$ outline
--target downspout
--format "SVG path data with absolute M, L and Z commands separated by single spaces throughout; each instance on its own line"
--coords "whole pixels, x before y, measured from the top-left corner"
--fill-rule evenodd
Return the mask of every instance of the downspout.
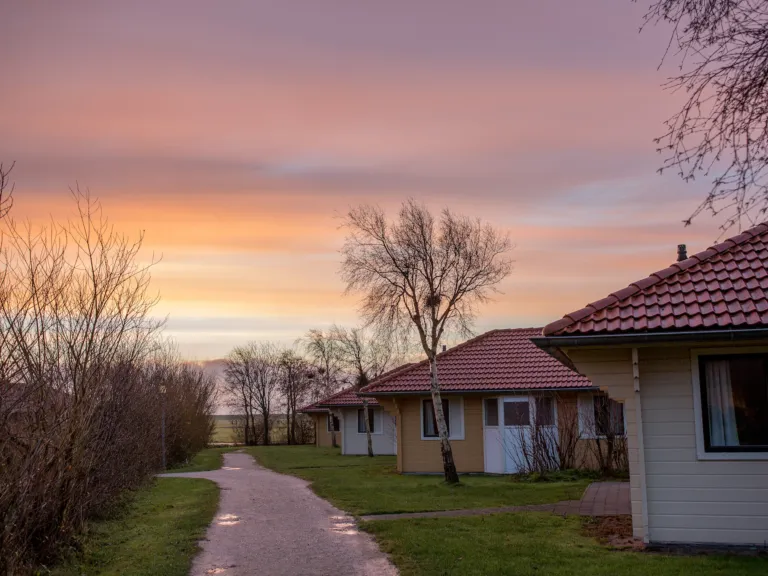
M 639 357 L 637 348 L 632 348 L 633 383 L 635 404 L 636 418 L 638 453 L 638 462 L 640 481 L 641 497 L 642 523 L 643 543 L 649 543 L 648 510 L 648 505 L 645 462 L 644 441 L 640 387 Z

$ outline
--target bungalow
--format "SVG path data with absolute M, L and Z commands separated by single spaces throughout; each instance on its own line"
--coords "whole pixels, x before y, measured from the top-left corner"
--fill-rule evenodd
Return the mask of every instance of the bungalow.
M 368 454 L 364 404 L 362 399 L 353 388 L 348 388 L 301 410 L 310 414 L 315 418 L 316 446 L 331 446 L 331 431 L 332 424 L 336 434 L 337 445 L 341 447 L 341 455 L 363 455 Z M 392 455 L 396 453 L 396 433 L 395 418 L 390 414 L 385 412 L 374 398 L 367 398 L 368 415 L 373 451 L 377 455 Z
M 517 473 L 525 463 L 533 429 L 548 432 L 544 435 L 550 439 L 558 438 L 568 428 L 579 427 L 572 440 L 580 453 L 585 451 L 585 440 L 599 435 L 597 428 L 613 427 L 623 436 L 623 420 L 619 405 L 612 406 L 602 394 L 593 399 L 597 390 L 588 379 L 562 364 L 533 344 L 530 339 L 541 334 L 541 328 L 496 330 L 486 333 L 439 354 L 438 365 L 443 406 L 457 470 L 461 473 Z M 427 360 L 384 375 L 362 389 L 360 395 L 372 398 L 391 415 L 396 423 L 397 469 L 404 473 L 438 473 L 442 471 L 442 462 L 430 392 L 430 369 Z M 614 415 L 607 425 L 600 416 L 604 414 Z M 566 422 L 568 413 L 574 416 L 571 422 Z
M 683 245 L 679 246 L 678 262 L 545 327 L 535 343 L 580 372 L 625 407 L 628 438 L 633 527 L 635 536 L 651 543 L 763 545 L 768 541 L 768 272 L 768 224 L 762 224 L 688 258 Z
M 333 433 L 335 433 L 335 441 L 337 446 L 341 446 L 342 437 L 339 417 L 331 413 L 328 408 L 320 407 L 317 402 L 299 409 L 299 411 L 312 417 L 315 434 L 315 445 L 319 447 L 328 447 L 333 445 Z

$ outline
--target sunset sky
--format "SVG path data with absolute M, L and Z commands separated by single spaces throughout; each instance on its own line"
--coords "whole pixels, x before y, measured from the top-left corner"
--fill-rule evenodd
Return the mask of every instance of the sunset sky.
M 494 303 L 482 308 L 476 328 L 539 326 L 673 262 L 678 242 L 700 251 L 718 237 L 717 222 L 704 215 L 687 229 L 681 224 L 707 192 L 707 183 L 684 184 L 672 173 L 660 176 L 654 142 L 680 98 L 659 87 L 674 67 L 657 68 L 669 38 L 665 29 L 638 31 L 647 2 L 624 0 L 323 1 L 203 0 L 106 2 L 17 2 L 0 18 L 0 161 L 16 161 L 16 216 L 40 221 L 72 211 L 66 188 L 77 183 L 99 197 L 116 227 L 133 235 L 146 231 L 146 257 L 162 255 L 152 279 L 162 298 L 157 310 L 186 356 L 201 360 L 222 357 L 235 344 L 265 339 L 289 343 L 313 327 L 356 323 L 356 298 L 342 295 L 338 253 L 343 237 L 337 216 L 355 204 L 372 201 L 392 211 L 407 197 L 485 219 L 511 233 L 516 267 Z

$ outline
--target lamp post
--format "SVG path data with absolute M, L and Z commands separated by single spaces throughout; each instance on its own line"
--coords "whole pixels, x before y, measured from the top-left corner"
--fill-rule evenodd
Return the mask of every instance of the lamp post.
M 165 402 L 166 388 L 165 384 L 160 386 L 161 402 L 161 438 L 162 460 L 162 469 L 166 471 L 166 433 L 165 410 Z

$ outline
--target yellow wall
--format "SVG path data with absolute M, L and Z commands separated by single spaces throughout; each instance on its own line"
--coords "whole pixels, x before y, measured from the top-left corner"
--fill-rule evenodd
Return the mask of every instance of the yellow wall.
M 421 400 L 429 396 L 416 397 L 378 398 L 379 403 L 390 412 L 394 409 L 397 422 L 397 463 L 399 472 L 443 473 L 442 459 L 439 440 L 421 440 Z M 484 466 L 482 417 L 482 401 L 480 397 L 464 397 L 464 440 L 451 440 L 454 460 L 459 473 L 476 472 L 483 472 Z
M 315 422 L 316 446 L 321 446 L 328 447 L 332 446 L 332 435 L 327 429 L 327 414 L 318 414 L 311 414 Z M 337 446 L 341 446 L 342 436 L 341 431 L 335 433 Z
M 421 401 L 429 396 L 418 396 L 378 397 L 378 401 L 385 410 L 396 417 L 397 435 L 397 470 L 406 473 L 442 473 L 443 469 L 439 440 L 421 440 Z M 482 411 L 483 396 L 463 396 L 464 414 L 464 440 L 450 440 L 458 473 L 483 472 L 485 468 Z M 563 418 L 567 411 L 560 408 L 565 404 L 572 408 L 571 415 L 576 418 L 576 392 L 567 392 L 559 395 L 558 414 L 561 420 L 559 424 L 562 431 L 566 423 Z M 590 468 L 597 466 L 588 445 L 593 440 L 579 440 L 577 447 L 577 461 Z

